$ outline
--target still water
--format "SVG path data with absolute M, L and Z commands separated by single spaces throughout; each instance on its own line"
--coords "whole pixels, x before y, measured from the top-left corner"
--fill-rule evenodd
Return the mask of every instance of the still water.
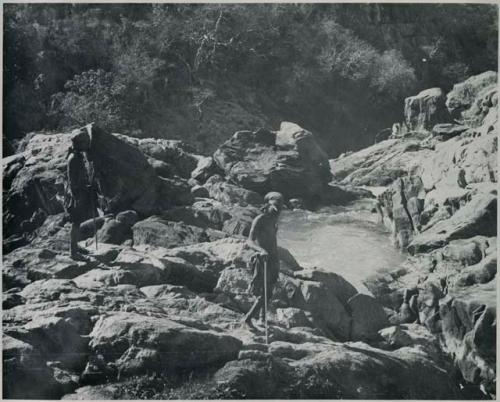
M 287 248 L 303 267 L 316 267 L 321 270 L 332 271 L 341 275 L 355 286 L 359 292 L 371 294 L 361 282 L 373 272 L 395 267 L 404 261 L 404 255 L 391 244 L 389 231 L 383 224 L 378 222 L 378 214 L 371 212 L 372 204 L 368 201 L 362 201 L 348 207 L 328 207 L 314 212 L 306 211 L 283 211 L 279 225 L 278 237 L 279 245 Z

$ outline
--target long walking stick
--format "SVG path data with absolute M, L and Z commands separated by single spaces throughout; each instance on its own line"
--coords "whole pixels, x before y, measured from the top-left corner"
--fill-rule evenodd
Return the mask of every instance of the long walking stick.
M 266 343 L 267 347 L 269 345 L 268 338 L 268 319 L 267 298 L 267 259 L 264 259 L 263 264 L 264 262 L 264 302 L 265 316 L 264 314 L 265 322 L 265 331 Z
M 95 239 L 95 243 L 96 253 L 98 250 L 98 237 L 97 232 L 96 213 L 96 208 L 94 204 L 94 194 L 91 194 L 91 205 L 93 217 L 94 235 Z
M 93 164 L 89 161 L 87 155 L 84 156 L 86 160 L 90 171 L 89 178 L 91 183 L 89 188 L 90 192 L 90 199 L 93 218 L 94 233 L 96 253 L 98 250 L 97 226 L 96 219 L 96 212 L 95 197 L 97 197 L 97 190 L 95 187 L 95 172 Z M 87 131 L 89 128 L 87 125 Z

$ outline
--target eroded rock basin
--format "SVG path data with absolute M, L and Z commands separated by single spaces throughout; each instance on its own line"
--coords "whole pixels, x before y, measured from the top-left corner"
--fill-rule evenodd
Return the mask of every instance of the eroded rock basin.
M 380 222 L 378 213 L 372 212 L 374 205 L 372 200 L 362 200 L 348 206 L 336 206 L 326 207 L 314 212 L 301 210 L 287 211 L 283 212 L 278 232 L 279 244 L 289 250 L 302 266 L 333 272 L 342 276 L 355 286 L 360 293 L 371 294 L 362 281 L 376 272 L 395 268 L 404 261 L 405 255 L 393 246 L 390 239 L 390 233 L 384 225 Z

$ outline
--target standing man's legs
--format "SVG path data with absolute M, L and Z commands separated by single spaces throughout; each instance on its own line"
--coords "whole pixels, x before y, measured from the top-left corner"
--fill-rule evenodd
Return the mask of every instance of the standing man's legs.
M 255 301 L 251 308 L 248 312 L 245 317 L 244 322 L 251 325 L 251 319 L 256 317 L 255 316 L 259 317 L 258 316 L 259 314 L 263 308 L 264 304 L 264 300 L 263 296 L 259 296 Z
M 70 236 L 70 246 L 71 256 L 73 257 L 77 257 L 78 255 L 78 243 L 80 232 L 80 224 L 75 222 L 72 222 Z

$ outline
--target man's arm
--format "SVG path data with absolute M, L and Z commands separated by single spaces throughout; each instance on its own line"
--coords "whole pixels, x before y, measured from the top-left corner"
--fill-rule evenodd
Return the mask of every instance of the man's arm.
M 79 189 L 78 186 L 78 173 L 79 175 L 78 169 L 77 162 L 73 154 L 68 158 L 67 173 L 67 174 L 69 186 L 71 193 L 75 199 L 77 198 Z
M 247 244 L 252 248 L 258 252 L 263 255 L 267 255 L 268 253 L 267 251 L 256 243 L 257 236 L 258 232 L 262 229 L 262 224 L 263 214 L 259 215 L 253 220 L 249 235 L 248 237 Z

